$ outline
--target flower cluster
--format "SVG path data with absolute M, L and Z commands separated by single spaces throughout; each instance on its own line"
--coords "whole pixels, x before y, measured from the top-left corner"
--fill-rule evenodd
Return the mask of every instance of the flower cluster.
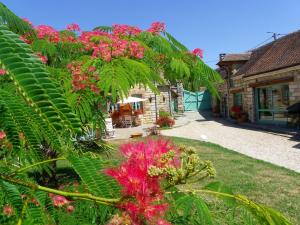
M 114 57 L 124 57 L 122 56 L 129 57 L 137 58 L 139 59 L 144 57 L 144 47 L 137 42 L 133 41 L 129 41 L 125 39 L 120 38 L 120 34 L 124 31 L 118 31 L 117 34 L 113 33 L 114 34 L 109 34 L 105 32 L 101 31 L 93 31 L 89 32 L 83 32 L 79 38 L 80 42 L 84 45 L 86 50 L 92 50 L 92 57 L 97 57 L 102 59 L 106 61 L 110 61 Z
M 22 18 L 22 20 L 29 24 L 31 26 L 33 26 L 33 24 L 30 20 L 26 18 Z
M 76 31 L 80 32 L 81 30 L 78 24 L 74 23 L 72 24 L 67 25 L 67 28 L 66 29 L 70 31 Z
M 157 119 L 156 124 L 159 125 L 161 127 L 171 127 L 175 125 L 175 120 L 169 116 L 161 116 Z
M 166 29 L 165 23 L 159 22 L 153 22 L 151 25 L 151 26 L 147 31 L 153 34 L 157 35 L 161 32 L 165 31 Z
M 35 28 L 35 29 L 37 33 L 37 37 L 40 39 L 46 39 L 50 42 L 52 42 L 56 43 L 60 41 L 60 37 L 59 32 L 52 27 L 50 26 L 44 25 L 40 25 L 36 27 Z
M 70 205 L 71 201 L 70 201 L 63 196 L 57 195 L 55 195 L 51 193 L 49 195 L 50 199 L 51 197 L 52 202 L 55 207 L 59 207 L 60 208 L 66 206 L 66 210 L 68 213 L 72 213 L 74 210 L 75 209 L 74 206 Z
M 199 48 L 197 48 L 193 50 L 192 53 L 192 54 L 201 58 L 203 58 L 203 50 Z
M 38 57 L 41 61 L 42 63 L 46 64 L 48 60 L 47 56 L 46 56 L 39 52 L 35 52 L 36 56 L 38 56 Z
M 7 216 L 12 216 L 14 212 L 13 208 L 9 205 L 5 205 L 3 208 L 3 214 Z
M 64 42 L 76 43 L 80 43 L 84 46 L 84 50 L 91 54 L 92 57 L 100 58 L 106 61 L 111 61 L 112 58 L 117 57 L 130 57 L 140 59 L 144 57 L 144 47 L 138 42 L 130 40 L 129 36 L 135 36 L 139 35 L 143 31 L 139 28 L 134 26 L 115 24 L 113 28 L 112 32 L 107 32 L 100 30 L 81 32 L 78 37 L 74 34 L 66 32 L 60 32 L 54 29 L 53 27 L 45 25 L 33 26 L 34 30 L 36 31 L 36 35 L 38 39 L 43 39 L 53 43 Z M 145 32 L 149 32 L 156 35 L 165 30 L 165 24 L 160 22 L 155 22 L 151 24 L 151 27 Z M 75 23 L 67 25 L 66 30 L 73 32 L 80 32 L 81 30 L 78 24 Z M 25 43 L 31 44 L 34 39 L 30 32 L 20 37 Z M 27 19 L 23 20 L 32 26 L 32 23 Z M 40 59 L 45 63 L 47 58 L 44 57 Z
M 6 133 L 4 131 L 0 131 L 0 140 L 4 139 L 6 137 Z
M 122 192 L 124 199 L 128 199 L 119 204 L 119 208 L 123 209 L 130 217 L 134 225 L 135 224 L 142 224 L 142 221 L 146 221 L 152 224 L 169 224 L 167 221 L 163 220 L 164 215 L 169 205 L 164 200 L 164 193 L 160 186 L 160 183 L 164 177 L 150 175 L 148 170 L 152 167 L 162 168 L 170 166 L 177 167 L 181 164 L 176 154 L 171 157 L 165 157 L 170 152 L 176 152 L 176 150 L 167 140 L 160 140 L 156 141 L 152 140 L 148 140 L 146 143 L 142 142 L 125 144 L 126 145 L 121 146 L 121 153 L 127 160 L 121 164 L 119 168 L 112 169 L 108 169 L 106 173 L 117 180 L 119 184 L 123 187 Z
M 72 82 L 74 90 L 78 91 L 79 90 L 89 89 L 93 91 L 95 93 L 99 93 L 99 89 L 95 84 L 99 79 L 99 75 L 97 74 L 96 69 L 95 67 L 91 66 L 86 69 L 83 69 L 82 64 L 81 62 L 72 62 L 67 65 L 67 67 L 71 73 L 72 75 Z
M 242 111 L 242 107 L 240 106 L 232 106 L 231 108 L 231 112 L 236 113 L 241 113 Z
M 116 36 L 128 36 L 130 35 L 135 36 L 141 33 L 143 31 L 139 28 L 134 26 L 124 25 L 117 24 L 113 25 L 113 34 Z
M 6 148 L 7 150 L 11 150 L 13 147 L 12 143 L 8 141 L 10 140 L 7 139 L 7 134 L 5 132 L 0 130 L 0 149 L 2 148 Z
M 7 73 L 6 70 L 2 69 L 0 69 L 0 76 L 2 76 L 6 74 Z

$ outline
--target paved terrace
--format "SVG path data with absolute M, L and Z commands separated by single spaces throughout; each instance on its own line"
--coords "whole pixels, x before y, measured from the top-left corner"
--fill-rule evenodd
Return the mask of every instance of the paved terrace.
M 205 141 L 215 143 L 227 148 L 251 157 L 272 163 L 295 171 L 300 172 L 300 144 L 297 132 L 289 133 L 273 132 L 250 127 L 246 127 L 233 124 L 224 120 L 215 120 L 209 117 L 204 117 L 196 113 L 185 113 L 181 120 L 185 121 L 182 126 L 168 130 L 161 131 L 164 136 L 173 136 Z

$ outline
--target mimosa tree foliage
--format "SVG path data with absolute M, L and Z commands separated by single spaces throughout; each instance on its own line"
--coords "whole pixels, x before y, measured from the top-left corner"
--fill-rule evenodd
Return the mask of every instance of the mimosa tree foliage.
M 163 140 L 125 145 L 120 149 L 124 159 L 122 163 L 93 151 L 84 152 L 75 147 L 76 134 L 82 135 L 82 128 L 101 119 L 101 103 L 105 103 L 107 96 L 114 100 L 127 96 L 130 89 L 136 85 L 143 85 L 157 92 L 155 83 L 171 83 L 182 82 L 186 88 L 193 90 L 205 85 L 212 93 L 216 93 L 215 84 L 220 81 L 219 75 L 201 61 L 202 52 L 199 48 L 191 52 L 166 31 L 163 23 L 153 23 L 150 28 L 144 31 L 136 27 L 125 25 L 101 26 L 92 31 L 81 32 L 77 24 L 68 25 L 66 30 L 58 31 L 47 25 L 32 26 L 28 20 L 21 20 L 0 2 L 0 191 L 0 200 L 3 212 L 0 216 L 0 224 L 165 224 L 213 224 L 213 218 L 204 199 L 198 194 L 208 194 L 220 197 L 232 207 L 244 207 L 255 219 L 259 224 L 291 225 L 289 221 L 277 211 L 251 201 L 245 197 L 231 192 L 220 183 L 211 183 L 198 190 L 188 190 L 177 186 L 199 181 L 215 176 L 215 171 L 210 161 L 202 161 L 193 149 L 181 148 Z M 68 173 L 61 177 L 56 177 L 56 166 L 58 161 L 68 168 Z M 64 181 L 68 175 L 74 175 L 72 185 Z M 55 182 L 49 182 L 47 174 L 53 175 Z

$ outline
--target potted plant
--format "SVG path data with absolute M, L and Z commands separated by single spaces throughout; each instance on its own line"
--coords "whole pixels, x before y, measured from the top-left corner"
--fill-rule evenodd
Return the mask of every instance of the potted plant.
M 240 113 L 242 113 L 242 107 L 240 106 L 232 106 L 231 111 L 231 117 L 235 119 L 237 119 L 238 118 Z

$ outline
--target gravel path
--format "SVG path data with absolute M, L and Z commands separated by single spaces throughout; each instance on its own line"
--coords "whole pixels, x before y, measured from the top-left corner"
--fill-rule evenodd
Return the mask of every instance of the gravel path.
M 162 131 L 162 134 L 166 136 L 174 136 L 199 140 L 206 141 L 218 144 L 222 146 L 257 159 L 263 160 L 295 171 L 300 172 L 300 142 L 296 140 L 295 141 L 291 135 L 286 134 L 270 133 L 270 132 L 247 129 L 236 127 L 230 123 L 223 123 L 212 120 L 206 120 L 197 113 L 186 113 L 186 118 L 190 118 L 190 122 L 180 127 Z

